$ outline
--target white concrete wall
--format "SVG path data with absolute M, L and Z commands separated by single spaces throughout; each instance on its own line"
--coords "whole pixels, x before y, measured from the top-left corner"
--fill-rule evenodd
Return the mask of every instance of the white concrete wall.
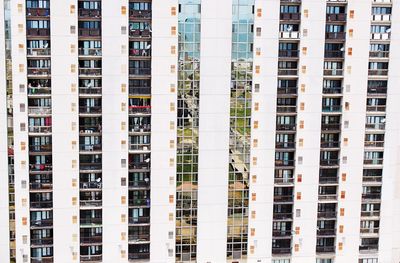
M 1 85 L 0 93 L 0 124 L 1 122 L 0 131 L 0 188 L 0 233 L 4 233 L 0 237 L 0 254 L 4 261 L 4 262 L 8 262 L 10 245 L 9 244 L 9 217 L 8 174 L 8 155 L 7 132 L 7 112 L 6 89 L 5 47 L 4 14 L 4 6 L 0 4 L 0 76 L 0 87 Z
M 197 255 L 197 262 L 224 262 L 226 258 L 228 190 L 229 146 L 230 103 L 231 61 L 232 1 L 201 0 L 201 36 L 200 87 L 200 99 L 199 148 L 198 203 Z
M 20 146 L 22 141 L 28 146 L 27 90 L 27 80 L 26 76 L 27 72 L 26 57 L 26 41 L 25 4 L 22 4 L 22 9 L 18 10 L 18 4 L 23 3 L 18 1 L 11 1 L 11 7 L 12 55 L 13 63 L 12 67 L 13 81 L 13 102 L 14 120 L 13 124 L 14 128 L 14 137 L 15 149 L 14 153 L 15 173 L 15 216 L 16 234 L 15 238 L 16 242 L 16 263 L 23 262 L 23 255 L 30 257 L 30 240 L 29 197 L 29 168 L 28 147 L 22 151 Z M 25 104 L 25 112 L 20 112 L 20 104 Z M 21 184 L 22 180 L 27 182 L 27 187 L 22 189 Z M 25 123 L 25 131 L 20 131 L 20 124 Z M 27 218 L 27 224 L 23 225 L 22 217 Z M 23 243 L 23 236 L 27 237 L 28 242 Z M 24 85 L 24 91 L 20 92 L 20 85 Z M 23 199 L 26 200 L 26 205 L 23 206 Z M 19 45 L 23 45 L 23 48 L 19 48 Z M 21 164 L 25 161 L 25 165 Z M 22 65 L 21 70 L 19 65 Z
M 122 46 L 125 45 L 125 50 L 128 51 L 128 29 L 125 34 L 121 34 L 121 26 L 128 28 L 128 11 L 125 15 L 121 15 L 121 7 L 124 6 L 128 9 L 128 0 L 119 0 L 117 1 L 102 1 L 102 84 L 102 123 L 102 147 L 103 153 L 102 157 L 103 181 L 103 262 L 127 262 L 128 250 L 127 240 L 128 238 L 128 190 L 127 186 L 121 186 L 121 178 L 128 178 L 128 81 L 128 52 L 122 53 Z M 121 160 L 126 159 L 127 167 L 121 167 Z M 125 223 L 121 223 L 121 215 L 126 215 L 126 219 Z M 121 129 L 121 122 L 126 122 L 125 130 Z M 126 236 L 126 240 L 120 240 L 123 232 Z M 126 253 L 125 258 L 122 258 L 121 253 L 124 249 Z M 126 91 L 122 92 L 121 85 L 126 85 Z M 121 198 L 126 197 L 126 203 L 122 203 Z M 126 141 L 126 145 L 122 147 L 122 141 Z M 123 102 L 126 108 L 122 110 Z
M 78 111 L 79 113 L 78 91 L 78 50 L 77 33 L 73 34 L 70 33 L 70 26 L 77 26 L 77 10 L 72 15 L 70 12 L 70 5 L 77 5 L 76 1 L 70 0 L 65 1 L 51 1 L 50 6 L 51 57 L 51 61 L 52 121 L 53 186 L 53 211 L 54 261 L 62 263 L 73 262 L 80 262 L 77 260 L 73 260 L 73 251 L 79 255 L 79 203 L 76 205 L 72 205 L 72 198 L 76 198 L 79 202 L 79 126 Z M 73 223 L 72 216 L 78 217 L 78 223 Z M 75 72 L 71 72 L 71 65 L 75 65 L 76 69 Z M 72 122 L 76 123 L 76 128 L 72 131 Z M 77 163 L 76 167 L 71 167 L 74 159 Z M 71 45 L 76 46 L 74 52 L 71 52 Z M 74 187 L 72 181 L 75 179 L 77 183 Z M 74 84 L 75 91 L 71 90 Z M 75 104 L 74 110 L 72 105 Z M 77 143 L 73 146 L 73 142 Z
M 253 95 L 251 142 L 251 152 L 249 202 L 248 262 L 271 262 L 272 238 L 273 201 L 274 181 L 274 173 L 276 114 L 277 80 L 278 55 L 279 35 L 279 1 L 259 0 L 255 0 L 255 10 L 262 8 L 262 15 L 260 18 L 255 13 L 255 31 L 259 26 L 262 32 L 260 37 L 254 33 L 254 61 L 253 68 L 260 65 L 260 74 L 256 74 L 253 69 Z M 259 122 L 258 129 L 253 128 L 255 120 Z M 257 165 L 253 165 L 252 161 L 253 157 L 257 157 Z M 256 211 L 256 218 L 251 218 L 251 211 Z M 261 52 L 260 56 L 256 55 L 256 48 L 260 48 Z M 259 84 L 259 92 L 255 92 L 254 85 Z M 255 110 L 254 104 L 259 102 L 259 111 Z M 256 201 L 252 201 L 251 194 L 256 193 Z M 251 254 L 250 246 L 254 246 L 254 254 Z M 254 237 L 250 234 L 253 227 L 255 231 Z M 259 140 L 255 148 L 253 140 Z M 256 175 L 256 182 L 251 178 Z
M 294 263 L 303 263 L 314 262 L 315 258 L 317 215 L 319 172 L 320 146 L 322 93 L 325 32 L 326 2 L 322 1 L 304 0 L 301 7 L 302 16 L 301 27 L 301 39 L 299 47 L 299 57 L 298 104 L 296 146 L 296 158 L 295 181 L 294 196 L 295 202 L 293 208 L 293 231 L 296 227 L 300 227 L 300 234 L 293 237 L 293 248 L 297 243 L 299 246 L 299 251 L 292 250 Z M 296 193 L 301 193 L 301 200 L 296 200 Z M 301 213 L 301 217 L 296 217 L 296 210 L 299 209 Z M 302 182 L 297 182 L 298 174 L 302 176 Z M 304 128 L 301 129 L 299 123 L 304 120 Z M 304 103 L 304 110 L 300 110 L 299 104 Z M 298 156 L 303 158 L 302 165 L 298 160 Z M 306 73 L 302 72 L 302 66 L 306 66 Z M 299 143 L 299 139 L 303 139 L 303 148 Z M 307 52 L 303 53 L 302 48 L 307 48 Z M 307 35 L 303 34 L 304 30 L 308 30 Z M 308 17 L 305 16 L 306 10 L 308 11 Z M 302 90 L 302 85 L 304 85 L 304 93 Z
M 177 111 L 170 111 L 170 104 L 173 103 L 177 109 L 177 66 L 178 36 L 171 34 L 171 27 L 175 27 L 178 31 L 178 0 L 152 0 L 153 15 L 152 26 L 152 89 L 151 146 L 152 150 L 151 157 L 151 205 L 150 220 L 151 224 L 150 249 L 150 258 L 151 262 L 175 262 L 175 214 L 176 172 L 176 127 Z M 176 16 L 171 15 L 171 7 L 176 7 Z M 176 54 L 171 54 L 171 46 L 175 46 L 176 50 Z M 171 72 L 171 65 L 176 67 L 176 72 Z M 175 88 L 175 91 L 171 93 L 170 88 L 172 84 Z M 174 147 L 170 147 L 170 140 L 174 140 Z M 171 194 L 174 198 L 173 202 L 168 202 Z M 167 249 L 172 249 L 172 254 L 170 257 Z M 171 239 L 169 237 L 169 232 L 174 233 Z M 168 220 L 171 213 L 173 216 L 172 220 Z M 170 129 L 171 122 L 174 128 Z M 174 159 L 171 164 L 170 159 Z

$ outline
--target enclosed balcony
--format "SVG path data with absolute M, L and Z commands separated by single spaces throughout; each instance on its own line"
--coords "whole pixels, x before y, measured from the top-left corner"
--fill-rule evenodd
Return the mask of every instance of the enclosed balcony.
M 298 72 L 298 62 L 296 61 L 279 61 L 278 64 L 278 75 L 283 76 L 297 76 Z
M 98 227 L 93 227 L 95 228 L 81 228 L 80 231 L 80 244 L 83 245 L 88 245 L 101 244 L 102 242 L 102 228 Z
M 102 192 L 100 191 L 80 191 L 80 206 L 84 208 L 97 207 L 101 207 L 102 205 Z
M 80 210 L 80 226 L 82 227 L 86 227 L 101 226 L 102 222 L 102 210 L 98 210 L 96 209 L 94 210 Z
M 129 191 L 129 203 L 128 203 L 130 207 L 136 206 L 140 206 L 149 207 L 150 205 L 150 190 L 131 190 L 133 191 Z
M 52 190 L 52 175 L 50 174 L 36 174 L 30 176 L 29 188 L 32 193 L 34 191 L 39 192 L 44 192 Z
M 335 238 L 333 237 L 320 237 L 322 238 L 317 238 L 317 242 L 316 251 L 318 253 L 335 253 Z
M 340 146 L 340 135 L 337 133 L 321 133 L 321 148 L 339 148 Z
M 87 18 L 92 19 L 101 18 L 101 1 L 78 1 L 78 15 L 79 19 L 83 19 Z
M 80 180 L 79 178 L 80 186 L 80 190 L 82 191 L 86 191 L 84 190 L 90 191 L 101 190 L 102 188 L 102 178 L 101 173 L 80 173 Z
M 296 143 L 294 134 L 276 134 L 276 138 L 275 147 L 278 149 L 291 149 L 295 148 Z
M 31 233 L 31 240 L 30 238 L 31 244 L 31 246 L 48 246 L 53 244 L 53 230 L 51 229 L 32 229 L 30 235 Z
M 152 7 L 150 2 L 141 2 L 138 1 L 134 2 L 130 2 L 129 5 L 129 16 L 131 20 L 151 19 L 152 15 Z
M 319 183 L 322 184 L 337 184 L 338 182 L 338 169 L 336 168 L 328 168 L 326 169 L 320 169 L 319 179 Z
M 149 60 L 130 60 L 129 63 L 129 75 L 134 78 L 137 77 L 150 77 L 151 73 L 151 61 Z
M 129 24 L 129 36 L 132 38 L 150 38 L 151 36 L 151 26 L 149 22 L 130 21 Z
M 136 98 L 129 98 L 129 113 L 132 114 L 144 114 L 146 115 L 151 114 L 151 99 L 149 98 L 138 97 Z
M 377 200 L 381 199 L 381 195 L 382 187 L 380 186 L 363 186 L 362 198 L 364 201 L 367 200 Z
M 337 204 L 335 203 L 318 203 L 318 215 L 317 213 L 318 219 L 336 219 L 337 211 Z
M 293 196 L 293 187 L 274 187 L 274 202 L 277 203 L 289 203 L 293 202 L 294 197 Z
M 44 193 L 30 193 L 30 205 L 31 209 L 48 209 L 52 208 L 53 204 L 52 203 L 52 194 L 51 192 L 48 192 Z
M 290 254 L 291 252 L 291 238 L 287 238 L 285 239 L 273 239 L 272 242 L 272 254 L 275 255 L 283 255 Z
M 102 246 L 100 245 L 92 245 L 90 246 L 81 246 L 80 249 L 80 261 L 83 262 L 101 262 L 102 260 Z
M 150 132 L 151 130 L 151 117 L 149 116 L 130 116 L 129 119 L 129 130 L 130 134 L 139 133 L 143 133 Z
M 293 216 L 293 205 L 291 204 L 274 204 L 273 213 L 273 219 L 276 220 L 292 220 Z
M 129 250 L 128 259 L 131 260 L 148 260 L 150 257 L 150 244 L 129 244 Z
M 364 165 L 382 165 L 383 163 L 383 155 L 384 155 L 383 151 L 366 151 L 364 154 Z
M 129 224 L 132 225 L 149 224 L 150 222 L 150 208 L 129 208 Z
M 140 171 L 144 172 L 149 171 L 150 167 L 150 153 L 145 153 L 141 154 L 133 154 L 129 155 L 129 169 L 133 171 Z
M 295 131 L 296 129 L 296 116 L 277 116 L 276 130 L 279 131 Z
M 333 201 L 337 200 L 337 186 L 329 186 L 321 185 L 320 187 L 319 185 L 318 200 L 321 201 Z
M 80 155 L 79 169 L 82 171 L 101 171 L 102 167 L 102 158 L 101 154 L 91 154 L 83 155 L 84 154 Z
M 363 182 L 366 183 L 378 183 L 382 182 L 382 173 L 383 173 L 382 169 L 364 169 L 363 172 Z
M 91 136 L 95 134 L 98 134 L 102 132 L 102 128 L 101 125 L 102 121 L 101 117 L 80 117 L 79 120 L 79 127 L 80 135 L 83 136 Z
M 134 95 L 151 95 L 151 81 L 148 79 L 141 80 L 139 79 L 130 79 L 129 82 L 129 95 L 133 96 Z
M 361 243 L 359 247 L 360 254 L 361 253 L 375 253 L 378 251 L 379 245 L 379 238 L 375 237 L 373 238 L 361 238 Z
M 128 237 L 129 243 L 146 243 L 150 241 L 150 226 L 129 226 L 129 227 Z
M 34 18 L 32 17 L 39 18 L 45 18 L 50 16 L 49 1 L 41 1 L 44 3 L 43 6 L 44 7 L 33 7 L 34 5 L 28 3 L 32 3 L 34 1 L 27 1 L 26 16 L 28 18 Z M 30 6 L 32 7 L 29 7 Z
M 78 24 L 78 36 L 82 38 L 92 38 L 97 39 L 101 37 L 101 21 L 79 21 Z

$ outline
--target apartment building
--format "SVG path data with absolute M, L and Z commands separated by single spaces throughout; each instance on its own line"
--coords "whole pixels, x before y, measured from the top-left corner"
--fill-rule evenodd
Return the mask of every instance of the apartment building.
M 400 91 L 397 86 L 400 76 L 400 2 L 392 0 L 120 0 L 3 0 L 0 7 L 0 106 L 0 261 L 22 263 L 120 262 L 283 263 L 398 263 L 400 259 L 400 175 L 400 121 Z

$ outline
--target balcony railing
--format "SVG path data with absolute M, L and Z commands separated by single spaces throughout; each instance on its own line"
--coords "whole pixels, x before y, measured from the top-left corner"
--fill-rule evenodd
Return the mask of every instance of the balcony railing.
M 52 148 L 52 145 L 51 144 L 47 144 L 45 145 L 31 145 L 29 146 L 29 150 L 32 152 L 51 152 Z
M 389 22 L 391 21 L 391 15 L 389 14 L 374 14 L 376 15 L 372 15 L 372 21 L 376 21 Z
M 295 162 L 295 160 L 275 160 L 275 166 L 294 166 Z
M 390 40 L 391 36 L 391 33 L 371 33 L 371 36 L 370 36 L 372 40 Z
M 29 75 L 42 76 L 46 76 L 51 74 L 51 68 L 28 68 L 27 70 L 27 74 Z
M 130 49 L 129 51 L 129 55 L 131 56 L 140 57 L 147 57 L 151 56 L 151 49 Z
M 100 48 L 79 48 L 79 55 L 84 56 L 101 56 L 102 54 L 102 49 Z
M 367 91 L 368 95 L 381 95 L 379 94 L 386 95 L 387 93 L 387 87 L 368 87 Z
M 281 105 L 277 106 L 277 112 L 280 113 L 296 113 L 297 110 L 297 106 L 288 106 L 290 105 L 284 106 L 279 106 Z
M 93 181 L 91 182 L 80 182 L 80 188 L 83 189 L 101 189 L 102 187 L 102 183 L 100 182 Z
M 359 247 L 359 251 L 362 253 L 372 253 L 377 251 L 379 247 L 376 243 L 376 246 L 375 244 L 373 245 L 360 245 Z
M 367 123 L 366 125 L 366 129 L 369 130 L 384 130 L 385 128 L 385 123 Z
M 363 193 L 362 195 L 362 199 L 365 200 L 377 200 L 381 199 L 381 193 Z
M 102 260 L 102 255 L 80 255 L 80 261 L 85 262 L 101 262 Z
M 83 134 L 100 133 L 101 131 L 101 127 L 98 125 L 92 124 L 94 125 L 80 125 L 79 127 L 81 135 L 82 134 Z
M 51 171 L 52 169 L 52 164 L 29 164 L 30 171 Z
M 149 38 L 151 37 L 151 33 L 149 29 L 146 29 L 142 30 L 131 30 L 129 31 L 129 35 L 130 37 L 145 38 Z
M 282 76 L 293 75 L 297 75 L 298 71 L 297 67 L 296 69 L 278 69 L 278 75 L 284 75 Z
M 293 218 L 293 214 L 291 213 L 280 213 L 274 212 L 273 215 L 273 219 L 276 220 L 283 220 L 287 219 L 291 220 Z
M 300 35 L 300 33 L 299 32 L 295 32 L 281 31 L 279 34 L 280 38 L 283 39 L 299 39 Z
M 31 220 L 30 225 L 32 227 L 48 227 L 53 225 L 53 219 L 42 219 L 40 220 Z
M 294 180 L 293 178 L 276 178 L 275 176 L 274 181 L 274 183 L 277 184 L 291 184 L 295 181 Z
M 148 234 L 134 234 L 128 235 L 129 242 L 143 242 L 150 241 L 150 233 L 146 233 Z
M 80 75 L 93 76 L 97 76 L 101 75 L 102 71 L 102 69 L 100 68 L 79 68 L 79 73 Z
M 87 237 L 83 236 L 80 237 L 80 243 L 83 244 L 93 244 L 102 243 L 102 237 L 101 235 L 99 236 L 91 236 Z
M 45 37 L 50 36 L 50 29 L 48 28 L 28 28 L 26 34 L 28 37 L 31 36 L 33 37 L 40 36 L 42 37 L 47 36 Z
M 52 111 L 52 108 L 50 107 L 35 107 L 29 106 L 28 109 L 28 114 L 33 115 L 51 115 Z
M 343 69 L 324 69 L 323 74 L 326 76 L 342 76 L 343 74 Z
M 372 106 L 367 106 L 367 112 L 385 112 L 386 110 L 386 105 L 376 105 Z
M 317 230 L 317 235 L 320 236 L 334 236 L 336 234 L 336 230 L 334 229 L 321 229 Z
M 128 184 L 130 188 L 146 188 L 150 186 L 150 179 L 148 178 L 144 179 L 146 180 L 134 181 L 129 181 L 129 183 Z
M 80 206 L 83 207 L 98 207 L 102 206 L 102 200 L 80 200 Z
M 297 58 L 299 55 L 299 51 L 297 50 L 279 50 L 279 57 L 290 58 Z
M 46 182 L 48 183 L 30 183 L 30 189 L 33 190 L 51 190 L 52 188 L 52 183 L 50 182 Z
M 337 14 L 327 14 L 326 17 L 326 21 L 329 22 L 339 21 L 343 22 L 346 21 L 346 14 L 344 13 L 341 13 Z
M 275 145 L 276 148 L 281 149 L 294 148 L 296 144 L 295 142 L 276 142 Z
M 79 28 L 78 32 L 80 37 L 100 37 L 101 35 L 101 30 L 97 28 L 90 28 L 92 29 L 86 28 Z
M 325 34 L 325 38 L 331 40 L 345 40 L 346 34 L 345 32 L 328 32 Z
M 368 183 L 366 182 L 378 183 L 382 182 L 382 176 L 363 176 L 363 182 Z
M 336 218 L 337 213 L 335 212 L 337 211 L 326 211 L 322 212 L 318 212 L 317 214 L 317 216 L 319 219 L 323 219 Z
M 26 11 L 26 16 L 29 17 L 46 17 L 50 16 L 50 10 L 47 8 L 27 8 Z
M 342 106 L 340 105 L 323 105 L 322 108 L 322 112 L 341 112 L 342 108 Z
M 129 217 L 129 224 L 146 224 L 150 223 L 150 217 L 148 216 L 142 216 L 140 217 Z
M 360 231 L 361 234 L 378 234 L 379 232 L 379 228 L 361 228 Z
M 319 194 L 318 196 L 318 200 L 323 201 L 333 201 L 337 200 L 337 194 Z
M 151 145 L 152 144 L 129 144 L 129 150 L 134 151 L 150 151 Z
M 329 141 L 325 142 L 321 142 L 321 143 L 320 147 L 323 148 L 339 148 L 340 146 L 340 141 Z
M 372 69 L 374 70 L 369 69 L 368 71 L 368 75 L 377 76 L 387 76 L 388 74 L 388 69 Z
M 27 48 L 27 55 L 30 56 L 50 56 L 51 54 L 51 49 L 49 48 Z
M 301 14 L 299 13 L 280 13 L 280 19 L 283 20 L 292 20 L 290 21 L 296 20 L 300 20 L 300 18 Z
M 100 87 L 80 87 L 79 89 L 79 93 L 82 94 L 86 94 L 101 95 L 102 93 L 102 88 Z
M 274 195 L 274 202 L 293 202 L 293 195 Z
M 272 254 L 289 254 L 291 253 L 291 249 L 290 247 L 286 248 L 279 248 L 273 247 L 272 250 Z
M 150 199 L 148 198 L 137 198 L 133 199 L 129 199 L 129 206 L 150 206 Z
M 337 184 L 338 182 L 338 177 L 319 177 L 319 183 L 322 184 Z
M 101 216 L 100 218 L 95 217 L 97 218 L 82 218 L 81 216 L 80 220 L 80 224 L 83 225 L 100 225 L 102 224 L 102 220 Z
M 333 246 L 317 246 L 316 248 L 316 252 L 319 253 L 334 253 L 335 251 L 335 247 Z
M 34 263 L 54 263 L 54 259 L 53 256 L 47 256 L 43 257 L 31 257 L 31 261 L 29 262 Z
M 52 205 L 52 201 L 35 201 L 31 200 L 30 203 L 30 207 L 33 208 L 37 208 L 35 209 L 42 208 L 46 209 L 51 208 L 52 208 L 53 204 Z
M 339 123 L 322 123 L 321 125 L 321 129 L 327 131 L 327 130 L 332 131 L 339 131 L 341 128 L 341 124 Z
M 101 10 L 99 9 L 88 9 L 80 8 L 78 11 L 78 13 L 79 17 L 86 18 L 100 18 L 101 16 Z
M 364 144 L 365 147 L 384 147 L 384 141 L 365 141 Z
M 150 253 L 136 252 L 138 253 L 129 253 L 128 255 L 128 259 L 131 260 L 142 260 L 149 259 L 150 257 Z
M 102 149 L 102 144 L 80 144 L 79 147 L 80 151 L 101 151 Z
M 37 246 L 42 245 L 49 245 L 53 244 L 53 238 L 41 238 L 37 239 L 31 239 L 31 245 Z
M 130 68 L 129 70 L 129 74 L 132 75 L 150 75 L 151 73 L 151 68 Z
M 132 114 L 150 114 L 151 112 L 151 106 L 129 106 L 129 113 Z
M 50 95 L 51 93 L 51 88 L 49 87 L 28 87 L 28 95 Z
M 151 87 L 129 87 L 129 94 L 132 95 L 147 95 L 151 94 Z
M 292 234 L 292 230 L 273 230 L 273 236 L 276 237 L 290 237 Z
M 129 127 L 129 131 L 132 132 L 150 132 L 151 130 L 151 125 L 149 124 L 144 124 L 142 125 L 130 125 Z
M 129 15 L 131 19 L 150 19 L 152 15 L 152 11 L 150 10 L 134 10 L 130 9 L 129 11 Z
M 344 56 L 344 51 L 330 50 L 325 50 L 325 58 L 343 58 Z
M 374 159 L 364 159 L 364 165 L 382 165 L 383 163 L 383 158 L 378 158 Z
M 79 166 L 80 166 L 79 169 L 82 170 L 101 170 L 102 168 L 102 164 L 100 163 L 80 163 Z
M 284 94 L 297 95 L 297 87 L 278 87 L 277 89 L 277 93 L 280 94 Z
M 369 57 L 372 58 L 388 58 L 389 56 L 389 51 L 370 51 L 369 53 Z
M 296 129 L 296 124 L 276 124 L 276 129 L 279 131 L 295 131 Z
M 361 217 L 379 217 L 380 215 L 380 211 L 361 211 Z
M 79 109 L 79 113 L 82 114 L 100 114 L 102 110 L 102 107 L 100 106 L 80 106 Z
M 339 165 L 340 160 L 338 159 L 321 159 L 320 161 L 320 165 L 323 166 L 335 166 Z

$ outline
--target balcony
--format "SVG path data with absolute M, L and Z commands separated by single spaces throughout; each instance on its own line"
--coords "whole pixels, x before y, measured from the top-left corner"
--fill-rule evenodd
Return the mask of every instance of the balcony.
M 150 233 L 139 233 L 137 234 L 130 234 L 128 235 L 128 239 L 130 243 L 136 243 L 149 242 L 150 240 Z
M 80 182 L 80 190 L 84 190 L 85 189 L 89 190 L 102 189 L 102 183 L 100 182 L 95 181 L 92 181 L 88 182 Z
M 129 144 L 129 150 L 132 151 L 139 151 L 143 152 L 143 151 L 145 152 L 150 151 L 151 147 L 151 144 Z
M 102 107 L 100 106 L 80 106 L 79 109 L 79 114 L 94 114 L 96 115 L 101 114 L 102 110 Z
M 380 200 L 381 198 L 381 193 L 363 193 L 362 196 L 362 200 Z
M 151 87 L 129 87 L 129 94 L 132 95 L 150 95 L 151 93 Z
M 385 130 L 385 123 L 366 123 L 366 126 L 365 126 L 367 130 Z
M 317 229 L 317 236 L 335 236 L 336 234 L 336 229 Z
M 151 125 L 149 124 L 139 124 L 135 125 L 130 125 L 129 127 L 129 131 L 132 133 L 137 133 L 150 132 L 151 130 Z
M 325 131 L 340 131 L 341 127 L 341 124 L 339 123 L 322 123 L 321 125 L 321 129 Z
M 344 56 L 344 51 L 332 50 L 325 50 L 325 52 L 324 57 L 327 58 L 343 58 Z
M 31 220 L 30 223 L 31 228 L 36 228 L 49 227 L 53 226 L 53 219 L 43 219 L 39 220 Z
M 327 113 L 332 113 L 341 112 L 342 110 L 342 106 L 340 105 L 322 105 L 322 112 Z
M 31 239 L 31 245 L 34 246 L 35 246 L 52 245 L 53 243 L 53 238 L 41 238 L 37 239 Z
M 338 166 L 340 161 L 340 159 L 321 159 L 320 161 L 320 165 L 323 166 Z
M 27 56 L 50 56 L 51 54 L 51 49 L 49 48 L 27 48 Z
M 100 37 L 101 35 L 101 30 L 98 28 L 79 28 L 78 33 L 80 38 L 81 37 Z
M 285 203 L 289 202 L 289 203 L 293 202 L 293 195 L 274 195 L 274 202 Z
M 375 159 L 364 159 L 364 165 L 382 165 L 383 163 L 383 158 L 379 158 Z
M 280 95 L 297 95 L 297 87 L 278 87 L 277 90 L 277 94 Z
M 33 76 L 31 75 L 36 76 L 49 76 L 51 73 L 51 68 L 28 68 L 27 70 L 27 74 Z
M 276 130 L 279 131 L 295 131 L 296 129 L 296 124 L 276 124 Z
M 296 69 L 278 69 L 278 75 L 283 76 L 297 76 L 298 72 L 298 71 L 297 67 Z
M 136 252 L 138 253 L 129 253 L 128 255 L 128 259 L 131 260 L 148 260 L 150 257 L 150 253 Z
M 276 142 L 275 145 L 276 148 L 279 149 L 294 149 L 296 144 L 295 142 Z
M 26 34 L 28 38 L 31 37 L 49 37 L 50 35 L 50 29 L 48 28 L 28 28 Z
M 365 147 L 384 147 L 384 141 L 365 141 L 364 144 Z
M 100 235 L 98 236 L 81 236 L 80 239 L 80 243 L 83 244 L 97 244 L 102 243 L 102 236 Z
M 379 227 L 375 228 L 361 228 L 360 231 L 361 234 L 378 234 L 379 232 Z
M 28 109 L 28 114 L 31 115 L 43 116 L 47 115 L 51 115 L 52 111 L 52 108 L 50 107 L 33 107 L 29 106 Z
M 32 152 L 51 152 L 52 150 L 52 144 L 45 144 L 41 145 L 30 145 L 29 147 L 29 151 Z
M 29 168 L 30 172 L 34 172 L 51 171 L 52 169 L 52 164 L 44 163 L 39 163 L 37 164 L 29 164 Z
M 49 87 L 29 87 L 28 85 L 28 96 L 34 95 L 32 96 L 52 95 L 51 94 L 51 88 Z
M 388 51 L 370 51 L 369 53 L 369 57 L 372 58 L 389 58 L 389 56 L 390 52 Z
M 49 209 L 53 207 L 52 201 L 37 201 L 31 200 L 30 203 L 30 207 L 33 209 Z
M 335 246 L 317 246 L 316 248 L 316 252 L 319 253 L 335 253 Z
M 289 254 L 291 253 L 291 249 L 290 247 L 284 248 L 279 248 L 273 247 L 272 250 L 272 254 L 278 254 L 280 255 L 285 254 Z
M 371 76 L 387 76 L 388 74 L 388 69 L 372 69 L 374 70 L 369 69 L 368 71 L 368 75 Z
M 83 207 L 101 207 L 102 205 L 102 200 L 80 200 L 80 206 Z
M 371 33 L 370 37 L 372 41 L 373 40 L 390 40 L 391 36 L 391 33 Z
M 102 49 L 100 48 L 79 48 L 79 55 L 82 56 L 101 56 L 102 54 Z
M 285 20 L 296 21 L 300 20 L 301 14 L 299 13 L 280 13 L 280 20 Z
M 129 56 L 136 57 L 150 57 L 151 55 L 151 49 L 130 49 L 129 52 Z
M 328 40 L 337 41 L 344 41 L 346 37 L 346 33 L 344 32 L 328 32 L 325 34 L 325 38 Z
M 80 144 L 79 146 L 79 150 L 83 152 L 87 152 L 100 151 L 102 150 L 102 144 Z
M 79 90 L 79 95 L 101 95 L 102 93 L 102 88 L 100 87 L 80 87 Z
M 277 108 L 277 113 L 296 113 L 297 111 L 297 106 L 286 105 L 282 106 L 283 105 L 278 105 Z
M 319 180 L 319 184 L 338 184 L 338 177 L 326 177 L 328 176 L 321 177 L 320 175 Z
M 339 148 L 340 146 L 340 141 L 322 141 L 320 145 L 321 148 Z
M 101 128 L 100 124 L 97 125 L 95 124 L 91 125 L 81 125 L 79 126 L 80 132 L 83 136 L 84 135 L 95 133 L 101 133 Z
M 294 166 L 295 162 L 295 160 L 275 160 L 275 166 L 282 167 L 280 166 L 286 167 L 290 167 Z
M 327 76 L 343 76 L 343 69 L 324 69 L 323 72 L 324 75 Z
M 372 21 L 377 22 L 390 22 L 391 20 L 391 15 L 389 14 L 374 14 L 376 15 L 372 15 Z
M 151 37 L 151 33 L 149 29 L 146 29 L 142 30 L 138 29 L 136 30 L 130 30 L 129 32 L 129 36 L 133 38 L 149 38 Z
M 346 20 L 346 14 L 344 13 L 339 13 L 337 14 L 327 14 L 326 17 L 326 21 L 329 22 L 345 22 Z
M 368 95 L 382 95 L 382 96 L 387 94 L 387 87 L 368 87 L 367 92 Z
M 292 233 L 292 230 L 273 230 L 273 237 L 291 237 Z
M 337 194 L 319 194 L 318 196 L 318 200 L 321 201 L 336 201 L 337 199 Z
M 298 32 L 294 32 L 282 31 L 279 33 L 279 37 L 282 39 L 299 39 L 300 37 L 300 33 Z
M 322 212 L 318 212 L 317 217 L 318 215 L 318 219 L 332 219 L 336 218 L 337 214 L 337 212 L 335 211 L 320 211 Z
M 80 255 L 80 261 L 83 262 L 101 262 L 102 260 L 102 255 Z
M 151 19 L 152 15 L 152 11 L 150 10 L 136 10 L 130 9 L 129 11 L 129 15 L 131 20 L 142 19 Z
M 380 211 L 361 211 L 361 217 L 379 217 L 380 215 Z
M 381 183 L 382 181 L 382 176 L 365 176 L 364 174 L 363 179 L 363 183 Z
M 79 18 L 100 18 L 101 16 L 101 10 L 99 9 L 91 9 L 81 8 L 78 10 L 78 14 Z
M 81 216 L 80 221 L 80 225 L 83 226 L 98 226 L 102 224 L 102 220 L 101 216 L 100 218 L 82 218 Z
M 46 8 L 26 8 L 26 16 L 29 17 L 49 17 L 50 15 L 50 9 Z
M 379 247 L 378 244 L 374 245 L 360 245 L 359 248 L 360 253 L 375 253 L 377 252 Z
M 129 206 L 144 206 L 149 207 L 150 205 L 150 199 L 148 198 L 136 198 L 132 199 L 129 199 L 129 203 L 128 201 Z
M 143 216 L 139 217 L 129 217 L 129 224 L 134 224 L 132 225 L 139 224 L 149 224 L 150 222 L 150 217 L 148 216 Z
M 386 110 L 386 105 L 367 105 L 367 112 L 385 112 Z
M 299 51 L 297 50 L 279 50 L 279 57 L 282 58 L 298 58 L 299 54 Z
M 100 163 L 86 163 L 80 162 L 79 167 L 80 165 L 79 169 L 81 170 L 88 171 L 98 170 L 102 170 L 102 164 Z
M 273 215 L 273 219 L 276 220 L 292 220 L 293 216 L 293 213 L 280 213 L 274 212 Z
M 135 106 L 129 106 L 129 114 L 151 114 L 151 106 L 137 106 L 133 105 Z
M 150 170 L 150 163 L 148 162 L 137 162 L 133 163 L 130 163 L 129 165 L 129 169 L 132 170 L 141 170 L 146 171 Z
M 150 75 L 151 73 L 151 68 L 129 68 L 129 75 L 134 76 L 143 76 Z
M 30 183 L 30 190 L 51 190 L 52 188 L 52 182 L 48 181 L 49 182 L 36 182 Z
M 29 262 L 34 263 L 54 263 L 54 259 L 53 256 L 46 256 L 42 257 L 31 257 L 31 261 Z
M 102 68 L 79 68 L 79 75 L 86 76 L 100 76 L 102 73 Z

